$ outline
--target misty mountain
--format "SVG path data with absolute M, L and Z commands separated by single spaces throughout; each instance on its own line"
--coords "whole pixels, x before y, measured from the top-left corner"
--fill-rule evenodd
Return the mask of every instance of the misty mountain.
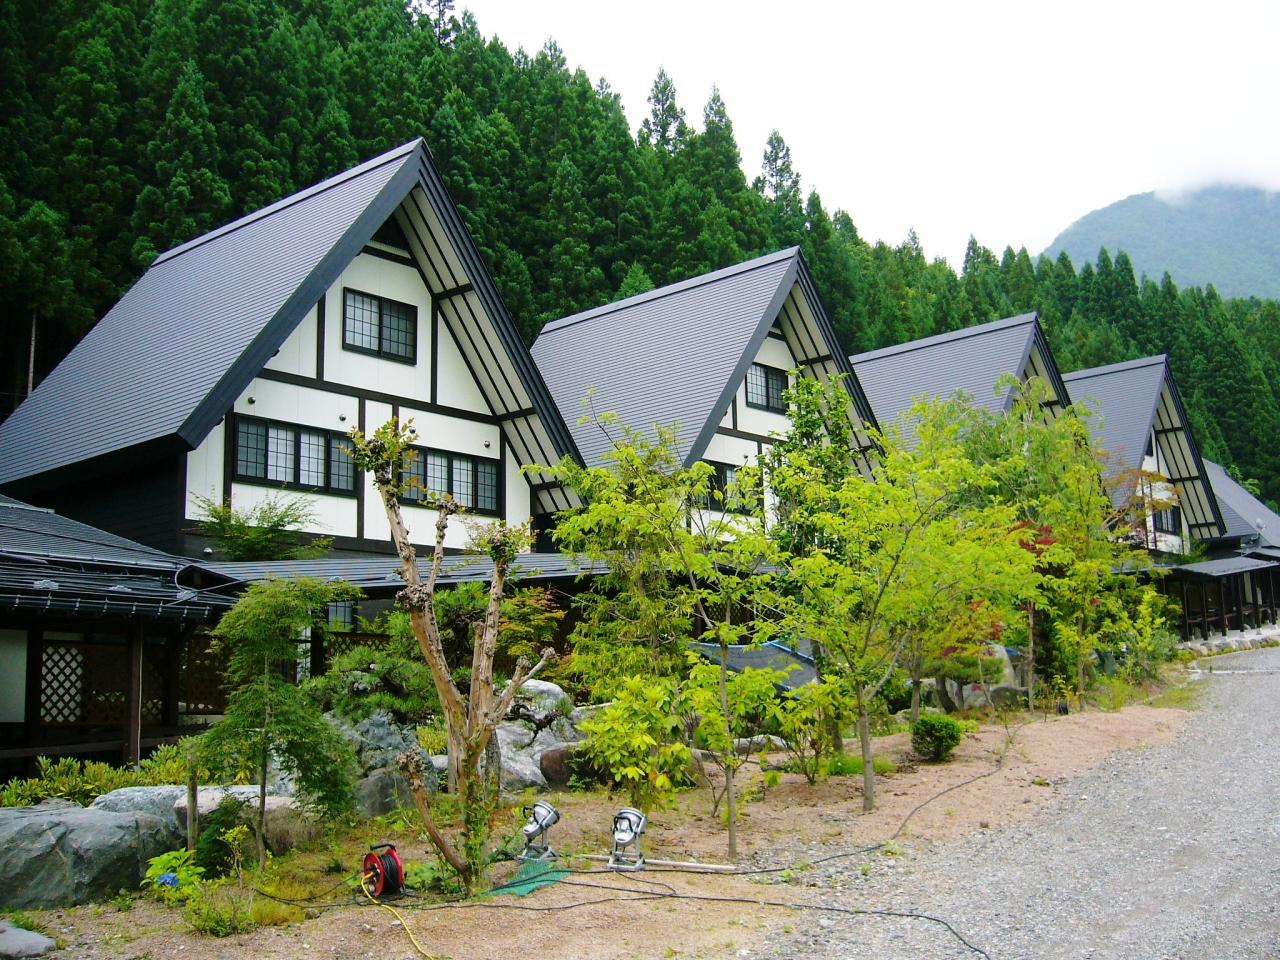
M 1213 284 L 1223 296 L 1280 297 L 1280 194 L 1249 187 L 1212 186 L 1168 200 L 1152 192 L 1134 195 L 1083 216 L 1058 235 L 1046 252 L 1055 258 L 1064 249 L 1076 264 L 1094 260 L 1103 246 L 1111 252 L 1126 250 L 1136 271 L 1158 281 L 1166 270 L 1180 286 Z

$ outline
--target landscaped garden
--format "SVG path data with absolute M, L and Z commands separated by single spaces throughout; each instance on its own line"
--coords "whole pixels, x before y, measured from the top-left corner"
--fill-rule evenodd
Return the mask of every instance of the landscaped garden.
M 1019 387 L 1012 412 L 996 419 L 957 401 L 916 407 L 910 443 L 890 430 L 869 462 L 854 445 L 844 393 L 801 379 L 788 395 L 793 429 L 754 467 L 724 477 L 706 464 L 683 465 L 672 433 L 634 434 L 601 417 L 615 444 L 607 466 L 547 465 L 585 505 L 561 517 L 553 536 L 590 574 L 572 603 L 509 576 L 530 534 L 501 524 L 473 524 L 473 547 L 492 564 L 486 583 L 438 588 L 443 549 L 417 558 L 399 508 L 413 425 L 389 423 L 368 438 L 353 434 L 354 458 L 379 486 L 406 582 L 397 609 L 364 626 L 381 640 L 338 656 L 325 674 L 298 684 L 289 664 L 306 631 L 323 631 L 329 606 L 357 598 L 346 583 L 301 579 L 254 582 L 214 631 L 227 659 L 227 714 L 201 737 L 160 750 L 133 772 L 71 761 L 43 762 L 40 777 L 4 787 L 4 804 L 30 807 L 31 822 L 80 822 L 64 801 L 127 820 L 140 876 L 69 881 L 55 891 L 20 885 L 11 902 L 24 906 L 97 898 L 96 912 L 36 917 L 56 935 L 150 938 L 152 926 L 225 938 L 280 925 L 321 940 L 338 927 L 305 923 L 333 911 L 354 923 L 374 924 L 361 904 L 489 912 L 495 894 L 525 893 L 551 882 L 553 902 L 584 899 L 575 870 L 601 874 L 619 807 L 635 808 L 649 821 L 639 843 L 652 869 L 623 875 L 631 897 L 670 860 L 688 865 L 652 898 L 717 890 L 740 907 L 753 877 L 797 878 L 823 852 L 862 858 L 872 872 L 909 836 L 944 836 L 1018 818 L 1058 778 L 1114 749 L 1172 735 L 1179 713 L 1141 705 L 1170 681 L 1175 644 L 1144 553 L 1125 534 L 1146 515 L 1114 507 L 1081 410 L 1046 419 L 1037 383 Z M 437 504 L 437 544 L 460 510 L 448 497 Z M 531 867 L 545 841 L 562 858 Z M 773 659 L 753 667 L 742 658 L 764 649 Z M 726 866 L 732 876 L 699 873 L 697 864 Z M 422 914 L 397 920 L 412 930 L 428 922 Z

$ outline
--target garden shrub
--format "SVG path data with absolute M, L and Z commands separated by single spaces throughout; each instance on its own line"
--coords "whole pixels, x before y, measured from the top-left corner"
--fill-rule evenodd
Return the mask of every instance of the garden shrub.
M 183 912 L 184 919 L 196 931 L 216 937 L 224 937 L 252 931 L 256 926 L 253 916 L 253 904 L 251 899 L 246 897 L 231 883 L 201 883 L 187 902 Z
M 924 759 L 931 762 L 941 762 L 947 759 L 963 737 L 963 726 L 955 719 L 945 715 L 927 714 L 921 716 L 912 726 L 912 749 Z
M 150 889 L 166 903 L 174 903 L 188 899 L 195 894 L 205 870 L 193 863 L 193 852 L 185 849 L 166 852 L 150 859 L 148 868 L 141 885 Z
M 245 821 L 247 801 L 232 794 L 225 794 L 213 812 L 201 816 L 200 831 L 195 853 L 195 864 L 209 877 L 222 877 L 230 873 L 235 861 L 235 852 L 223 835 Z
M 632 805 L 648 810 L 655 802 L 663 802 L 679 787 L 689 783 L 691 754 L 688 746 L 678 739 L 683 724 L 675 711 L 676 692 L 674 682 L 634 676 L 624 679 L 616 700 L 582 722 L 581 727 L 588 736 L 583 748 L 596 768 L 607 772 L 613 784 L 628 790 Z

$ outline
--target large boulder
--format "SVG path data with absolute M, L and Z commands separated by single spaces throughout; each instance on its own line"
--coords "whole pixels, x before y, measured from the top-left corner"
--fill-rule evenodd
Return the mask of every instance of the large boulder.
M 145 813 L 94 808 L 37 806 L 0 809 L 0 894 L 0 905 L 39 908 L 72 905 L 115 895 L 121 888 L 134 889 L 140 883 L 150 859 L 172 848 L 170 826 L 161 818 Z
M 501 755 L 501 788 L 504 792 L 517 793 L 529 787 L 543 788 L 547 785 L 537 759 L 542 750 L 531 743 L 531 732 L 520 723 L 504 722 L 498 726 L 496 733 Z
M 399 770 L 386 768 L 372 772 L 357 782 L 355 789 L 355 801 L 358 812 L 363 816 L 369 818 L 381 816 L 402 808 L 409 809 L 413 808 L 413 800 L 406 781 Z M 434 768 L 429 766 L 425 770 L 429 792 L 434 792 L 436 780 Z
M 562 687 L 554 683 L 534 678 L 524 681 L 516 695 L 518 699 L 526 701 L 538 712 L 548 712 L 566 708 L 572 710 L 572 703 Z
M 56 948 L 56 942 L 42 934 L 15 926 L 8 921 L 0 920 L 0 960 L 9 960 L 9 958 L 29 958 L 43 955 Z
M 355 750 L 361 771 L 366 774 L 372 771 L 396 767 L 398 757 L 409 750 L 422 750 L 417 739 L 416 726 L 397 724 L 390 714 L 384 711 L 377 711 L 352 725 L 330 713 L 326 718 L 334 725 Z
M 174 785 L 156 786 L 124 787 L 99 796 L 90 805 L 90 809 L 101 809 L 109 812 L 140 813 L 156 817 L 165 824 L 168 834 L 170 848 L 176 848 L 185 843 L 186 831 L 185 808 L 186 787 Z M 176 808 L 180 798 L 184 801 L 184 816 L 179 820 Z

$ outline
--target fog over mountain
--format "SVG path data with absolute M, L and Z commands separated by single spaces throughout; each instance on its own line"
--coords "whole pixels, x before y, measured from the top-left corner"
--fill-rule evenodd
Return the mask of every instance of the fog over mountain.
M 1166 270 L 1180 286 L 1213 284 L 1223 296 L 1280 297 L 1280 194 L 1249 186 L 1219 184 L 1188 191 L 1139 193 L 1083 216 L 1060 233 L 1046 250 L 1052 257 L 1065 250 L 1076 264 L 1095 259 L 1100 248 L 1127 251 L 1137 272 L 1158 280 Z

